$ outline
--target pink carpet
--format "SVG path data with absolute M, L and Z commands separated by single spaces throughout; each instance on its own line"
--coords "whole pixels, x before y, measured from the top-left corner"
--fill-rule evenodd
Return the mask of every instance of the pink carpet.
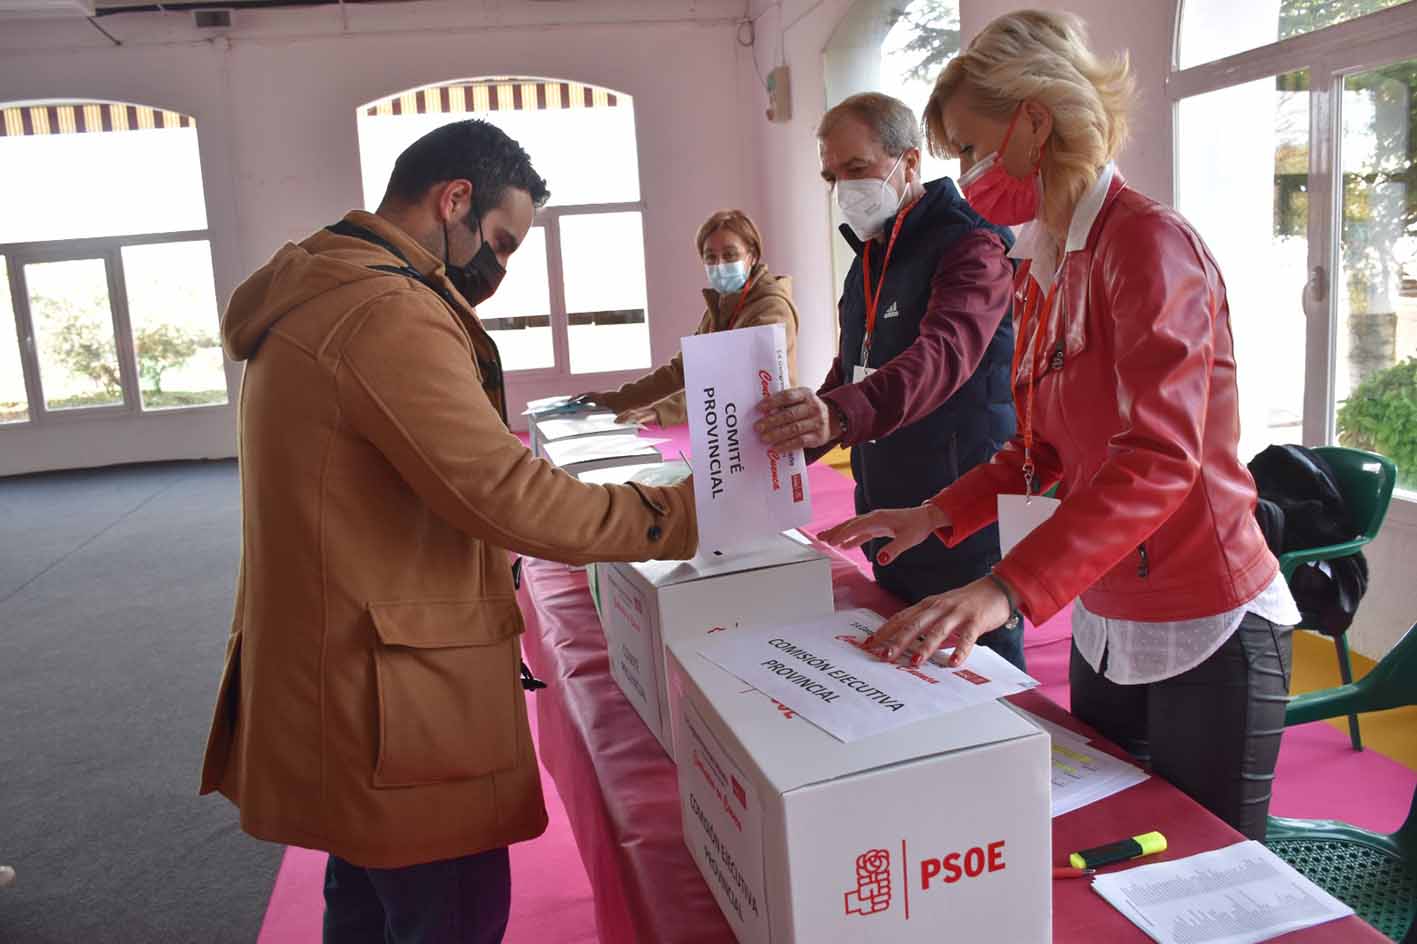
M 1286 731 L 1280 758 L 1272 812 L 1276 815 L 1315 818 L 1338 817 L 1359 826 L 1385 832 L 1396 829 L 1411 805 L 1417 773 L 1371 751 L 1353 752 L 1344 733 L 1321 722 Z M 542 776 L 551 823 L 546 834 L 534 842 L 520 844 L 512 849 L 513 899 L 507 944 L 590 944 L 596 940 L 590 888 L 556 786 L 543 768 Z M 309 944 L 320 939 L 324 853 L 288 846 L 277 875 L 258 944 Z M 1041 626 L 1028 628 L 1026 652 L 1030 673 L 1042 682 L 1041 690 L 1058 703 L 1068 706 L 1067 675 L 1070 631 L 1069 612 L 1065 611 Z M 814 533 L 853 514 L 853 481 L 819 462 L 810 472 L 814 517 L 807 529 Z M 667 435 L 675 441 L 660 448 L 670 458 L 680 449 L 688 453 L 687 430 L 681 427 L 652 435 Z M 858 551 L 848 555 L 865 570 L 865 560 Z M 536 712 L 531 712 L 532 732 L 536 734 Z

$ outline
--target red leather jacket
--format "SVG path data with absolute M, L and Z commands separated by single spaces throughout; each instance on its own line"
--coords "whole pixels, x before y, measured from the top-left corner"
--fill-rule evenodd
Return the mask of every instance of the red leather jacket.
M 1057 484 L 1061 507 L 999 563 L 994 571 L 1015 590 L 1021 611 L 1038 624 L 1080 595 L 1089 611 L 1115 619 L 1171 621 L 1214 615 L 1247 603 L 1272 580 L 1278 568 L 1253 517 L 1257 496 L 1252 478 L 1238 456 L 1239 417 L 1235 361 L 1225 286 L 1213 257 L 1187 222 L 1176 212 L 1132 190 L 1116 174 L 1083 249 L 1067 255 L 1054 313 L 1044 323 L 1035 400 L 1033 459 L 1040 491 Z M 953 520 L 938 536 L 952 546 L 996 519 L 996 495 L 1023 492 L 1023 441 L 1017 436 L 988 463 L 977 467 L 932 500 Z M 1025 355 L 1014 383 L 1019 404 L 1033 369 Z

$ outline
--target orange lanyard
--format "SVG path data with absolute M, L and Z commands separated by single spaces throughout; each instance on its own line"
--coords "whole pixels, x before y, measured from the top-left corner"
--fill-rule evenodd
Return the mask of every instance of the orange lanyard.
M 742 313 L 743 308 L 747 298 L 756 280 L 756 276 L 747 281 L 740 293 L 733 315 L 729 321 L 727 330 L 732 330 L 737 327 L 737 323 Z
M 871 280 L 871 248 L 873 240 L 868 240 L 863 250 L 863 290 L 865 298 L 866 312 L 865 336 L 863 340 L 860 366 L 867 367 L 881 293 L 883 289 L 887 270 L 893 250 L 904 222 L 909 213 L 919 201 L 918 197 L 908 204 L 897 215 L 882 263 L 880 279 L 873 297 L 870 286 Z
M 1019 318 L 1011 373 L 1012 381 L 1016 385 L 1024 350 L 1027 345 L 1030 371 L 1023 405 L 1018 402 L 1018 392 L 1015 388 L 1015 406 L 1019 416 L 1024 447 L 1023 473 L 1025 482 L 1025 496 L 1031 496 L 1035 470 L 1032 458 L 1034 408 L 1039 369 L 1038 351 L 1044 331 L 1046 318 L 1051 311 L 1063 280 L 1061 266 L 1046 294 L 1030 279 L 1031 261 L 1026 261 L 1015 276 L 1016 297 L 1021 297 L 1023 308 Z

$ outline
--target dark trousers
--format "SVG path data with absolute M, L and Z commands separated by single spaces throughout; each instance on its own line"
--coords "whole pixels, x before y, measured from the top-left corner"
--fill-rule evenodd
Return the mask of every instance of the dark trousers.
M 331 855 L 328 861 L 324 886 L 325 909 L 323 925 L 323 944 L 497 944 L 502 941 L 509 917 L 511 882 L 508 851 L 505 847 L 464 857 L 392 869 L 362 868 Z
M 1153 684 L 1119 685 L 1094 672 L 1074 644 L 1071 654 L 1070 679 L 1072 713 L 1103 734 L 1250 839 L 1264 839 L 1275 770 L 1284 723 L 1292 655 L 1292 630 L 1247 612 L 1235 633 L 1208 659 L 1185 673 Z

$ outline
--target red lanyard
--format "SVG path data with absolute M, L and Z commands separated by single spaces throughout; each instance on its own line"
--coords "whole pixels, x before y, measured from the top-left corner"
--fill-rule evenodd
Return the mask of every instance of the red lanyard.
M 740 293 L 733 315 L 729 321 L 727 330 L 732 330 L 737 327 L 737 323 L 742 313 L 743 308 L 747 298 L 756 280 L 756 276 L 746 282 Z
M 1016 274 L 1016 296 L 1022 296 L 1023 306 L 1018 322 L 1011 376 L 1016 385 L 1025 346 L 1027 346 L 1030 371 L 1024 403 L 1020 404 L 1015 389 L 1015 404 L 1019 417 L 1024 448 L 1023 474 L 1025 481 L 1025 496 L 1031 495 L 1035 469 L 1031 454 L 1034 437 L 1033 425 L 1035 396 L 1039 372 L 1038 351 L 1044 331 L 1045 324 L 1063 280 L 1061 267 L 1046 295 L 1030 277 L 1031 261 L 1026 261 Z
M 866 367 L 877 317 L 879 302 L 892 252 L 906 217 L 920 199 L 919 196 L 908 204 L 897 215 L 882 263 L 880 279 L 873 297 L 870 286 L 871 280 L 871 247 L 874 240 L 868 240 L 863 250 L 863 287 L 866 309 L 866 325 L 862 348 L 861 366 Z

